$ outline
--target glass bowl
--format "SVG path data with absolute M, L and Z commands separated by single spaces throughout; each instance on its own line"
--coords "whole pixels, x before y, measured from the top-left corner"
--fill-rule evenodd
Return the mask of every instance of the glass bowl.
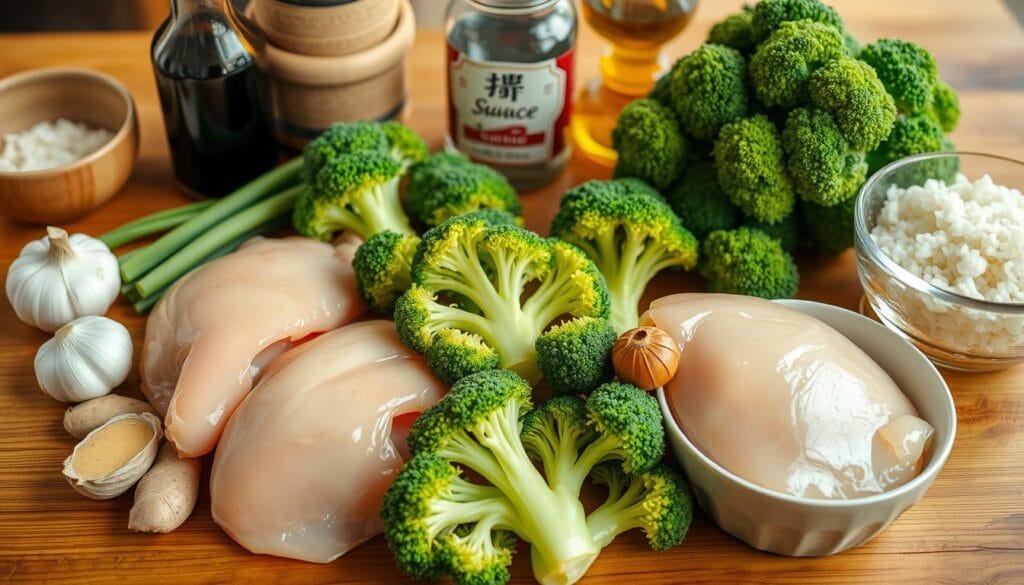
M 1017 189 L 1024 189 L 1024 163 L 1000 156 L 961 152 L 944 152 L 917 155 L 898 160 L 877 171 L 861 188 L 855 208 L 855 242 L 859 277 L 865 292 L 865 301 L 881 323 L 910 341 L 939 366 L 962 371 L 981 371 L 1001 369 L 1024 361 L 1024 303 L 1002 303 L 973 298 L 931 284 L 902 267 L 879 248 L 871 235 L 890 188 L 920 185 L 935 169 L 957 170 L 972 182 L 987 174 L 995 184 Z

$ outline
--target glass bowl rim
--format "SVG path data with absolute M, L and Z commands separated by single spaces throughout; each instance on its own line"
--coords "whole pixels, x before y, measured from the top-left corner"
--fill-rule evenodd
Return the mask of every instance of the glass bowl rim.
M 1024 161 L 998 155 L 969 151 L 943 151 L 913 155 L 896 160 L 879 169 L 860 187 L 855 205 L 855 240 L 857 250 L 867 255 L 875 265 L 904 284 L 919 292 L 955 305 L 963 306 L 981 311 L 1017 315 L 1024 315 L 1024 303 L 990 301 L 967 296 L 932 284 L 913 274 L 884 253 L 875 242 L 867 226 L 868 204 L 868 192 L 895 170 L 921 161 L 938 158 L 967 156 L 986 158 L 1024 167 Z

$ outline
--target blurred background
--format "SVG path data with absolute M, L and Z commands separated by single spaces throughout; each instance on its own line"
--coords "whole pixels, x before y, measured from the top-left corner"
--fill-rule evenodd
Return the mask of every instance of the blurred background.
M 169 0 L 0 0 L 0 32 L 13 32 L 98 30 L 155 29 L 169 13 Z M 422 26 L 441 26 L 444 11 L 448 4 L 447 0 L 412 0 L 417 16 L 418 23 Z M 243 8 L 248 0 L 232 0 L 236 7 Z

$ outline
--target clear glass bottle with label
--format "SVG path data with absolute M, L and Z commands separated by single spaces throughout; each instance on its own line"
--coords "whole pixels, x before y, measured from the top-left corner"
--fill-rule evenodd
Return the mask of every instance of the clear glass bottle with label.
M 453 0 L 449 5 L 446 24 L 447 52 L 448 125 L 446 145 L 502 172 L 519 189 L 532 189 L 543 185 L 555 178 L 565 166 L 571 154 L 566 132 L 571 113 L 573 66 L 577 19 L 573 0 Z

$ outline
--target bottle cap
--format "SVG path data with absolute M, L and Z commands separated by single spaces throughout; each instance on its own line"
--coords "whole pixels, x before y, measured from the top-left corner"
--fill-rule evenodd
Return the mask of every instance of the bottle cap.
M 473 0 L 478 4 L 491 8 L 504 10 L 519 11 L 526 11 L 541 8 L 555 3 L 559 0 Z

